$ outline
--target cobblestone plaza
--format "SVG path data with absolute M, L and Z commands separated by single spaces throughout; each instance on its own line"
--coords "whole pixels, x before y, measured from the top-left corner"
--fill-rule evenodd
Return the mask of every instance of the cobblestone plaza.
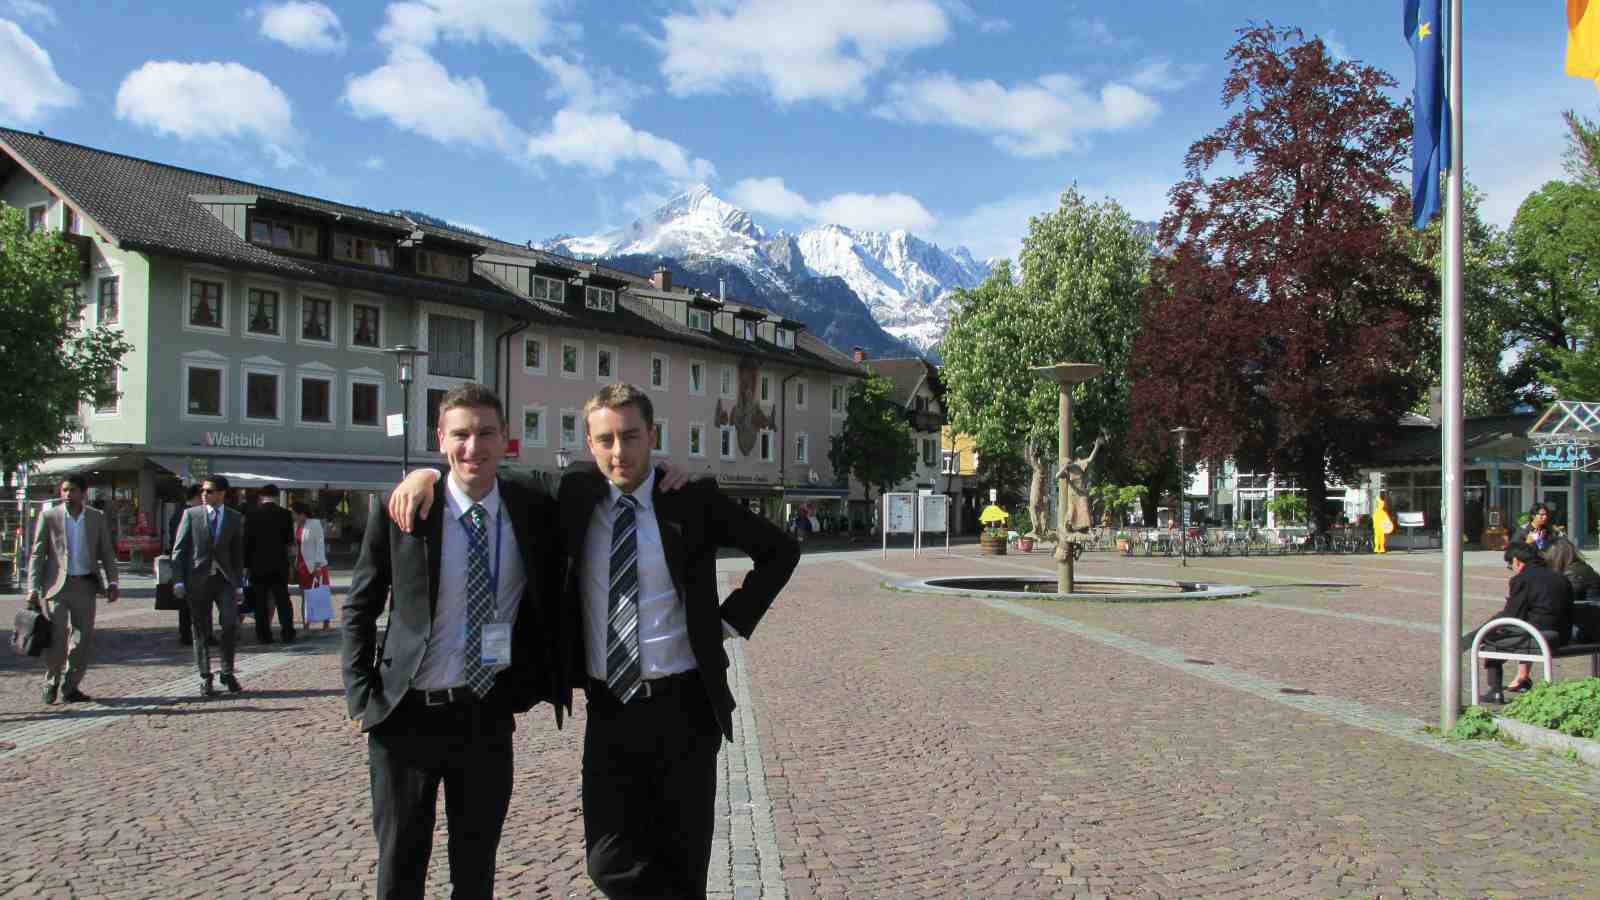
M 1257 595 L 1233 600 L 1125 604 L 932 596 L 888 589 L 886 583 L 911 576 L 1052 573 L 1048 554 L 982 558 L 968 545 L 949 558 L 873 551 L 810 552 L 752 640 L 734 654 L 737 741 L 721 754 L 718 833 L 709 888 L 712 897 L 1592 896 L 1600 882 L 1600 832 L 1593 813 L 1600 773 L 1556 755 L 1492 742 L 1450 743 L 1424 730 L 1438 718 L 1438 553 L 1189 560 L 1087 554 L 1079 575 L 1201 579 L 1255 585 Z M 312 631 L 297 645 L 241 645 L 242 696 L 201 700 L 171 614 L 152 611 L 149 580 L 125 576 L 125 601 L 99 610 L 96 663 L 83 685 L 95 703 L 42 706 L 38 660 L 0 655 L 0 897 L 370 897 L 376 878 L 364 740 L 343 716 L 336 631 Z M 519 720 L 516 789 L 499 856 L 502 897 L 587 897 L 578 788 L 582 700 L 560 732 L 546 706 Z M 1496 555 L 1472 554 L 1466 570 L 1466 621 L 1479 622 L 1502 603 L 1506 574 Z M 441 814 L 429 896 L 447 894 Z M 1588 660 L 1561 660 L 1558 677 L 1586 676 Z M 726 583 L 736 585 L 747 563 L 723 561 Z M 22 598 L 5 594 L 0 609 L 9 619 Z

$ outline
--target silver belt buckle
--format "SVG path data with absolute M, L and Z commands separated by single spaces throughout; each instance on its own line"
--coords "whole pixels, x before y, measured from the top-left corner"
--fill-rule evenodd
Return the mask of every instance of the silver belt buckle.
M 453 689 L 448 688 L 431 691 L 424 691 L 425 706 L 442 706 L 451 703 Z M 436 696 L 443 698 L 436 701 Z

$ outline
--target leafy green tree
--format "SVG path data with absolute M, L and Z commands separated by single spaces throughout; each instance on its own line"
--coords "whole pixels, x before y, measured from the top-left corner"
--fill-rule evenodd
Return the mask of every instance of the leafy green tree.
M 1594 359 L 1593 342 L 1600 334 L 1600 188 L 1574 182 L 1551 181 L 1523 201 L 1508 233 L 1510 290 L 1507 327 L 1521 355 L 1510 377 L 1529 386 L 1523 393 L 1524 399 L 1535 404 L 1552 398 L 1552 394 L 1569 399 L 1600 399 L 1600 363 Z
M 887 378 L 874 374 L 852 385 L 847 402 L 845 419 L 840 434 L 832 438 L 828 458 L 836 473 L 849 473 L 865 486 L 869 503 L 873 501 L 872 492 L 875 488 L 879 495 L 913 475 L 916 465 L 914 437 L 903 407 L 893 399 L 893 385 Z
M 85 328 L 82 322 L 82 303 L 77 288 L 81 266 L 78 250 L 53 232 L 30 232 L 22 210 L 0 204 L 0 323 L 0 371 L 6 372 L 6 389 L 0 392 L 0 462 L 8 474 L 18 464 L 35 462 L 61 446 L 67 439 L 80 404 L 109 401 L 114 395 L 114 378 L 121 356 L 131 348 L 119 331 L 105 327 Z
M 1059 209 L 1031 219 L 1020 257 L 1021 281 L 1015 280 L 1009 262 L 1002 262 L 981 286 L 958 294 L 950 328 L 942 345 L 947 404 L 955 430 L 972 435 L 983 456 L 1020 454 L 1032 469 L 1028 504 L 1031 522 L 1045 522 L 1045 493 L 1056 472 L 1059 386 L 1029 369 L 1066 361 L 1103 364 L 1104 374 L 1077 387 L 1074 393 L 1073 455 L 1080 458 L 1096 440 L 1118 443 L 1125 432 L 1129 388 L 1128 361 L 1139 320 L 1139 304 L 1149 268 L 1149 245 L 1130 216 L 1113 200 L 1090 203 L 1072 186 L 1062 194 Z
M 1569 175 L 1575 180 L 1593 187 L 1600 187 L 1600 124 L 1591 119 L 1584 118 L 1569 110 L 1563 114 L 1569 131 L 1569 148 L 1566 161 Z

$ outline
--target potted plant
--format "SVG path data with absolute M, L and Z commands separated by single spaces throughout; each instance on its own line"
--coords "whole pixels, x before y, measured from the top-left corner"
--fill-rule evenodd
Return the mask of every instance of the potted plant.
M 1031 519 L 1027 509 L 1018 511 L 1010 525 L 1011 529 L 1018 532 L 1017 545 L 1018 552 L 1032 552 L 1038 536 L 1032 525 Z
M 1008 536 L 1007 520 L 1011 517 L 1005 511 L 996 505 L 991 504 L 982 511 L 978 520 L 984 527 L 980 535 L 980 549 L 986 555 L 1005 555 Z

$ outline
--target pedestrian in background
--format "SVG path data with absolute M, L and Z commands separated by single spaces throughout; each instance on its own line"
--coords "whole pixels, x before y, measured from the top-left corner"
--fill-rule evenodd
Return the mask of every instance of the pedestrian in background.
M 317 585 L 327 586 L 330 582 L 328 574 L 324 530 L 322 520 L 311 517 L 309 508 L 305 503 L 295 502 L 289 507 L 294 520 L 296 555 L 296 580 L 303 593 Z M 331 618 L 320 618 L 324 628 L 330 627 Z M 306 606 L 306 627 L 310 625 L 310 608 Z
M 271 628 L 274 609 L 278 615 L 283 643 L 292 643 L 295 638 L 294 615 L 287 588 L 290 560 L 295 547 L 295 530 L 292 513 L 278 504 L 279 489 L 269 482 L 257 491 L 257 504 L 245 514 L 243 544 L 247 588 L 244 593 L 253 612 L 257 641 L 263 644 L 273 643 Z
M 45 652 L 46 680 L 42 695 L 43 703 L 52 704 L 59 698 L 68 702 L 86 702 L 92 699 L 79 688 L 92 659 L 96 597 L 103 584 L 109 603 L 117 602 L 119 594 L 117 562 L 105 514 L 86 505 L 87 481 L 80 475 L 70 475 L 59 485 L 60 502 L 41 514 L 30 553 L 28 607 L 42 612 L 51 625 L 51 643 Z
M 233 694 L 243 690 L 234 673 L 238 602 L 243 581 L 242 515 L 223 503 L 229 486 L 224 476 L 213 476 L 202 482 L 203 505 L 186 510 L 181 520 L 174 548 L 174 593 L 189 603 L 193 622 L 195 663 L 201 679 L 200 694 L 206 697 L 216 696 L 206 636 L 210 633 L 213 608 L 218 612 L 221 628 L 221 682 Z
M 201 485 L 196 481 L 186 488 L 185 504 L 174 509 L 168 523 L 166 552 L 170 555 L 174 547 L 178 529 L 184 510 L 201 504 Z M 193 643 L 192 618 L 187 602 L 180 604 L 178 629 L 180 645 L 188 646 Z M 214 644 L 214 638 L 207 638 Z

